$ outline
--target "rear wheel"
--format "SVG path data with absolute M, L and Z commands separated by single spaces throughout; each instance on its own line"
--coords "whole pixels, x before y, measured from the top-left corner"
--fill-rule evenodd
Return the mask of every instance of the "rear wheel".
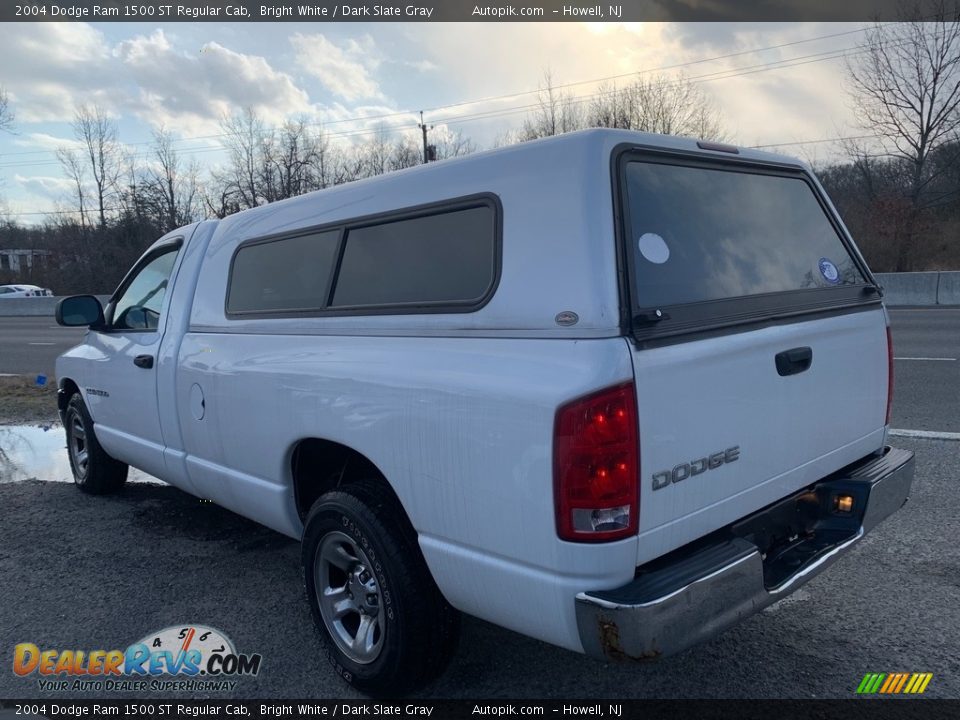
M 118 461 L 108 455 L 100 445 L 96 437 L 92 420 L 79 393 L 75 393 L 69 400 L 64 417 L 68 454 L 71 468 L 75 483 L 82 491 L 92 494 L 106 494 L 117 491 L 127 481 L 128 465 Z
M 459 614 L 445 601 L 427 569 L 413 531 L 401 508 L 374 483 L 357 483 L 319 497 L 308 516 L 303 539 L 302 557 L 306 588 L 315 622 L 320 631 L 326 654 L 337 673 L 355 688 L 373 695 L 398 695 L 417 688 L 438 676 L 446 666 L 455 649 L 459 628 Z

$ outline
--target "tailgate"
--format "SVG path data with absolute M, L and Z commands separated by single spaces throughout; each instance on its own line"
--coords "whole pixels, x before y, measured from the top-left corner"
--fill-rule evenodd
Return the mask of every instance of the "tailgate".
M 885 321 L 882 309 L 877 309 L 655 348 L 632 350 L 637 390 L 641 449 L 640 534 L 639 564 L 758 510 L 879 448 L 883 441 L 886 403 L 887 361 Z M 810 366 L 805 371 L 780 376 L 775 357 L 794 348 L 810 348 Z
M 801 166 L 709 157 L 676 157 L 630 148 L 618 155 L 618 230 L 626 264 L 640 439 L 639 564 L 754 512 L 883 446 L 889 364 L 885 315 L 871 275 L 814 178 Z

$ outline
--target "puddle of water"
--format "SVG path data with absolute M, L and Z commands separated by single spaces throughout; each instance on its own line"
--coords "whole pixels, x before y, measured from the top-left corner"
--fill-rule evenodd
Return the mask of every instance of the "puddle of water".
M 62 426 L 58 424 L 20 425 L 0 426 L 0 483 L 18 482 L 29 479 L 36 479 L 46 481 L 73 482 L 66 446 L 65 434 Z M 161 481 L 131 467 L 128 477 L 129 482 L 161 483 Z

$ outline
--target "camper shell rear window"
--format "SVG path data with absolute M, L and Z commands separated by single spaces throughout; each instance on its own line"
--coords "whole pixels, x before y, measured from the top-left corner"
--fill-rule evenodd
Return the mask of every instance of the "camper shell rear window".
M 618 165 L 620 223 L 634 330 L 641 335 L 671 334 L 832 307 L 878 298 L 863 291 L 873 283 L 868 272 L 849 244 L 811 180 L 800 170 L 668 156 L 629 150 L 620 155 Z

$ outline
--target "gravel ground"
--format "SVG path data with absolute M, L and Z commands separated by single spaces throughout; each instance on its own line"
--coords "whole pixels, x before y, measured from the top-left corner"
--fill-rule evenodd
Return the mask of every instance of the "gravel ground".
M 337 679 L 320 656 L 301 581 L 297 543 L 224 510 L 166 486 L 130 485 L 114 497 L 91 498 L 65 483 L 31 481 L 0 484 L 0 647 L 5 658 L 0 671 L 0 698 L 82 697 L 72 693 L 40 692 L 35 676 L 19 679 L 10 670 L 12 647 L 22 641 L 48 648 L 120 649 L 155 630 L 184 623 L 202 623 L 221 629 L 232 638 L 239 652 L 263 654 L 260 676 L 240 681 L 232 698 L 351 698 L 357 695 Z M 446 675 L 419 695 L 428 698 L 698 697 L 703 698 L 850 698 L 866 672 L 933 672 L 925 697 L 960 698 L 960 552 L 957 542 L 959 442 L 902 441 L 898 444 L 918 451 L 917 476 L 911 501 L 842 560 L 793 595 L 706 644 L 678 656 L 647 665 L 609 665 L 540 643 L 474 619 L 465 620 L 460 650 Z

